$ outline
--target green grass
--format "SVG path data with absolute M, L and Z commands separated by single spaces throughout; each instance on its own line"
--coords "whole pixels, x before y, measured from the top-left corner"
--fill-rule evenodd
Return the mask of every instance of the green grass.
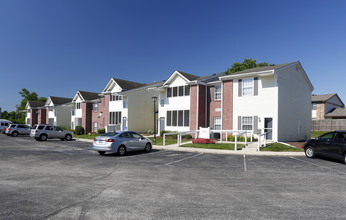
M 163 137 L 156 137 L 156 144 L 154 142 L 154 138 L 152 137 L 148 137 L 151 141 L 152 139 L 152 142 L 154 145 L 163 145 Z M 177 139 L 167 138 L 166 136 L 165 143 L 166 145 L 175 144 L 177 144 L 177 142 L 178 144 Z M 184 139 L 183 137 L 182 142 L 187 142 L 193 140 L 191 139 Z
M 101 135 L 99 134 L 93 134 L 90 136 L 86 134 L 87 135 L 74 135 L 74 138 L 91 139 L 95 139 L 94 138 Z
M 315 138 L 329 132 L 331 131 L 311 131 L 311 138 Z
M 261 148 L 261 151 L 266 151 L 283 152 L 303 152 L 304 150 L 300 148 L 291 147 L 280 143 L 275 143 L 271 144 L 266 146 L 267 147 Z
M 211 149 L 215 149 L 230 150 L 234 150 L 235 148 L 235 144 L 225 143 L 217 143 L 213 144 L 186 144 L 179 146 L 182 147 L 200 148 Z M 241 150 L 243 146 L 244 145 L 238 144 L 237 146 L 237 150 Z

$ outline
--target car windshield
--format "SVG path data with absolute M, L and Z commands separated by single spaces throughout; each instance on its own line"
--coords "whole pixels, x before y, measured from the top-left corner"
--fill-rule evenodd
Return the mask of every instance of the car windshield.
M 114 136 L 118 134 L 117 132 L 107 132 L 109 133 L 105 133 L 100 136 Z

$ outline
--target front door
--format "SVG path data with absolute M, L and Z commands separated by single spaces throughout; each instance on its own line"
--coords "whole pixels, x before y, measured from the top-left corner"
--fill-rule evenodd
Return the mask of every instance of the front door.
M 266 134 L 266 139 L 268 140 L 272 140 L 272 136 L 273 128 L 272 130 L 273 124 L 273 119 L 271 118 L 265 118 L 264 121 L 264 131 Z
M 122 121 L 123 131 L 127 131 L 128 130 L 127 121 L 127 117 L 123 117 L 123 123 Z

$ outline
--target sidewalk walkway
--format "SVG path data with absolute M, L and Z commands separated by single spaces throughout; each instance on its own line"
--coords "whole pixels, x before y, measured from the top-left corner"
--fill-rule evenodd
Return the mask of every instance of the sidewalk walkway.
M 173 151 L 190 152 L 201 153 L 222 154 L 226 154 L 243 155 L 247 155 L 268 156 L 305 156 L 305 152 L 281 152 L 261 151 L 257 151 L 257 142 L 252 142 L 254 143 L 249 143 L 247 147 L 237 151 L 231 150 L 208 149 L 199 148 L 179 147 L 178 144 L 173 144 L 164 146 L 160 145 L 153 145 L 153 149 L 158 150 L 168 150 Z M 91 139 L 79 139 L 77 138 L 74 140 L 79 141 L 92 143 L 94 141 Z M 182 144 L 185 144 L 190 142 L 186 142 Z

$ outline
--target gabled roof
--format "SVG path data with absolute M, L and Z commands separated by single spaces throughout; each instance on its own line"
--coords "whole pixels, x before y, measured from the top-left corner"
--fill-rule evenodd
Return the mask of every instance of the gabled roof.
M 328 94 L 314 95 L 313 93 L 312 98 L 312 102 L 325 102 L 327 101 L 334 96 L 338 94 L 334 93 L 331 93 L 333 94 Z
M 134 89 L 128 90 L 125 91 L 120 93 L 120 94 L 124 94 L 132 92 L 139 89 L 154 87 L 159 87 L 163 85 L 165 81 L 165 80 L 157 82 L 156 82 L 144 84 L 145 85 Z
M 178 71 L 175 71 L 179 73 L 187 79 L 187 80 L 192 81 L 197 79 L 201 77 L 199 76 L 198 76 L 190 74 L 180 71 L 176 70 Z
M 103 89 L 102 93 L 106 93 L 110 91 L 107 90 L 111 90 L 112 87 L 111 86 L 116 84 L 117 85 L 121 88 L 122 91 L 130 90 L 133 89 L 138 88 L 145 85 L 144 83 L 140 83 L 126 80 L 115 78 L 111 78 L 104 89 Z
M 337 108 L 333 110 L 333 111 L 326 114 L 325 117 L 346 117 L 346 108 Z
M 231 75 L 248 73 L 257 72 L 267 71 L 271 70 L 275 70 L 294 64 L 298 62 L 291 62 L 289 63 L 274 65 L 267 66 L 255 68 L 248 69 L 230 74 Z
M 181 71 L 175 70 L 168 79 L 164 84 L 164 85 L 169 83 L 172 79 L 173 80 L 176 75 L 182 76 L 181 77 L 185 80 L 186 80 L 188 84 L 193 84 L 198 82 L 196 81 L 200 81 L 207 82 L 214 81 L 218 80 L 218 77 L 225 75 L 224 73 L 216 74 L 209 75 L 201 77 L 196 75 L 189 74 Z
M 84 99 L 86 101 L 94 100 L 99 98 L 99 93 L 91 92 L 83 91 L 79 91 L 77 92 L 81 95 L 82 99 Z
M 34 101 L 28 101 L 26 105 L 26 109 L 29 105 L 31 108 L 36 108 L 44 106 L 46 104 L 44 102 Z
M 57 97 L 53 96 L 49 96 L 49 97 L 46 103 L 48 103 L 49 100 L 51 100 L 51 102 L 55 105 L 60 105 L 72 102 L 72 98 Z

